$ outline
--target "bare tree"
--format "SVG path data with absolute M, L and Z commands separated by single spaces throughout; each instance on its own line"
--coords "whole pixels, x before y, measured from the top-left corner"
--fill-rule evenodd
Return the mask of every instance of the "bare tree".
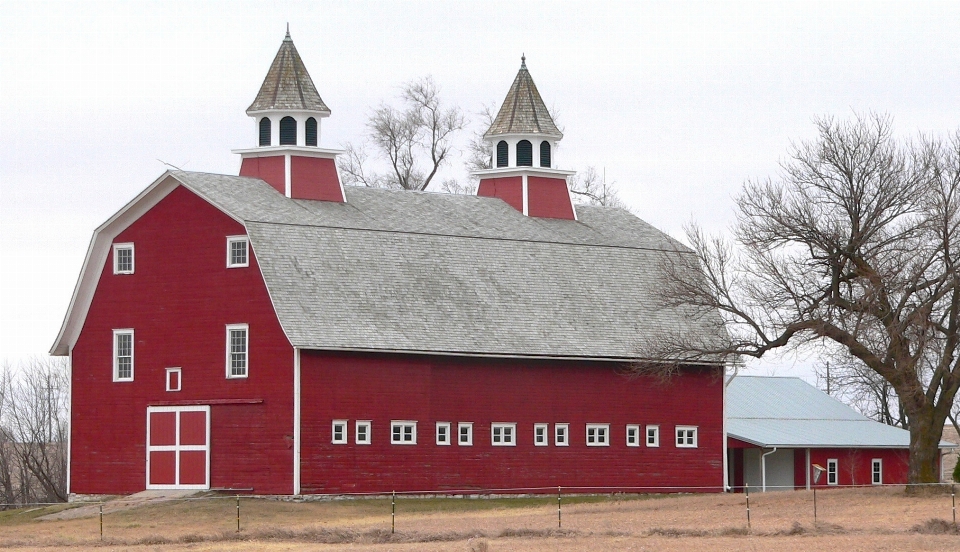
M 382 104 L 372 113 L 367 123 L 370 141 L 380 160 L 386 162 L 388 170 L 381 172 L 375 172 L 366 167 L 372 161 L 364 145 L 346 144 L 347 153 L 340 165 L 346 183 L 378 187 L 387 187 L 421 191 L 427 188 L 441 167 L 447 163 L 453 150 L 452 140 L 457 132 L 465 127 L 465 119 L 459 107 L 445 107 L 440 98 L 440 89 L 431 78 L 427 77 L 407 83 L 401 87 L 400 101 L 403 106 L 399 109 L 387 104 Z
M 828 118 L 817 119 L 818 140 L 794 145 L 778 179 L 747 183 L 738 198 L 738 215 L 733 241 L 707 238 L 697 227 L 688 228 L 688 237 L 702 270 L 690 270 L 690 252 L 667 255 L 663 264 L 666 305 L 691 305 L 706 313 L 719 311 L 727 323 L 731 341 L 719 346 L 665 334 L 643 345 L 659 358 L 706 358 L 730 360 L 742 356 L 759 358 L 777 349 L 827 343 L 840 349 L 883 378 L 900 400 L 910 432 L 910 483 L 937 483 L 938 441 L 960 385 L 960 271 L 960 132 L 946 140 L 921 137 L 915 142 L 894 139 L 889 116 L 870 115 L 843 122 Z
M 607 181 L 604 175 L 599 174 L 594 166 L 589 166 L 582 172 L 570 177 L 569 182 L 570 191 L 575 201 L 585 204 L 611 207 L 626 208 L 626 204 L 619 198 L 616 183 Z
M 827 389 L 829 393 L 853 407 L 865 416 L 885 424 L 906 429 L 908 428 L 908 419 L 897 395 L 890 384 L 881 375 L 859 360 L 848 355 L 844 357 L 839 354 L 825 365 L 816 367 L 816 374 L 819 380 L 827 382 Z

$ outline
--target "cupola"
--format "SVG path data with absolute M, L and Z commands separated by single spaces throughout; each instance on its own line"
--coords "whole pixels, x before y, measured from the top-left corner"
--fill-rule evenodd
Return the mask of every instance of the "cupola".
M 343 190 L 335 165 L 335 157 L 342 151 L 320 147 L 320 122 L 332 113 L 321 98 L 292 40 L 289 29 L 255 99 L 246 112 L 255 122 L 255 148 L 233 150 L 242 157 L 240 175 L 261 178 L 289 198 L 345 202 Z
M 484 139 L 491 152 L 491 169 L 473 172 L 480 179 L 477 194 L 481 196 L 499 197 L 525 215 L 550 218 L 577 219 L 567 184 L 567 178 L 575 172 L 556 169 L 556 148 L 563 135 L 557 127 L 543 101 L 522 57 L 520 69 Z

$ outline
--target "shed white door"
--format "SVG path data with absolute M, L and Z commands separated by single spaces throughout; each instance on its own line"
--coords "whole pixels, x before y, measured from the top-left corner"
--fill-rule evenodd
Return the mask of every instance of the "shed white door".
M 210 406 L 177 406 L 147 407 L 147 456 L 146 461 L 147 489 L 208 489 L 210 478 L 209 462 L 210 444 Z

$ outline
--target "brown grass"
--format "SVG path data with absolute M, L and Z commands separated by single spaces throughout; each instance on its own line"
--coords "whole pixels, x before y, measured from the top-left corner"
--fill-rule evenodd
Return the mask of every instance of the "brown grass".
M 562 527 L 558 527 L 556 497 L 492 499 L 431 498 L 397 498 L 396 532 L 391 532 L 390 499 L 331 500 L 299 502 L 244 498 L 241 502 L 241 532 L 236 533 L 236 501 L 231 497 L 209 496 L 150 504 L 135 508 L 105 508 L 104 539 L 100 542 L 98 517 L 94 508 L 76 518 L 40 522 L 37 518 L 61 507 L 0 512 L 0 547 L 26 550 L 68 546 L 81 550 L 340 550 L 451 550 L 473 552 L 495 552 L 515 550 L 687 550 L 691 549 L 758 550 L 960 550 L 960 536 L 952 524 L 951 495 L 907 496 L 900 487 L 818 491 L 818 517 L 814 523 L 811 493 L 802 491 L 756 494 L 750 496 L 751 520 L 748 528 L 744 495 L 672 495 L 563 498 Z

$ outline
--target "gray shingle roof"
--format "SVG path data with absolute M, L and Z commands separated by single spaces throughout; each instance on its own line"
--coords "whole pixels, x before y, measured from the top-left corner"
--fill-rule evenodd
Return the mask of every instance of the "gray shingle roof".
M 727 431 L 730 436 L 750 443 L 767 447 L 804 448 L 808 447 L 909 448 L 910 435 L 908 431 L 874 421 L 858 413 L 835 398 L 822 392 L 799 378 L 737 376 L 727 388 Z M 954 446 L 950 443 L 941 442 L 941 446 Z
M 308 72 L 288 32 L 272 64 L 254 101 L 246 110 L 247 114 L 265 110 L 299 110 L 321 112 L 329 115 L 330 111 L 320 97 Z
M 608 359 L 635 358 L 638 335 L 666 329 L 691 333 L 716 333 L 717 319 L 702 319 L 685 310 L 657 308 L 658 281 L 656 267 L 661 250 L 683 250 L 683 246 L 624 210 L 579 206 L 579 221 L 526 217 L 497 198 L 346 187 L 346 203 L 289 200 L 259 179 L 198 173 L 172 172 L 179 181 L 244 222 L 282 326 L 294 346 L 305 348 L 394 351 L 451 354 Z
M 538 91 L 536 86 L 525 64 L 523 57 L 521 67 L 511 87 L 508 92 L 498 113 L 491 126 L 484 135 L 488 137 L 506 134 L 541 134 L 558 138 L 562 138 L 562 134 L 554 122 Z

